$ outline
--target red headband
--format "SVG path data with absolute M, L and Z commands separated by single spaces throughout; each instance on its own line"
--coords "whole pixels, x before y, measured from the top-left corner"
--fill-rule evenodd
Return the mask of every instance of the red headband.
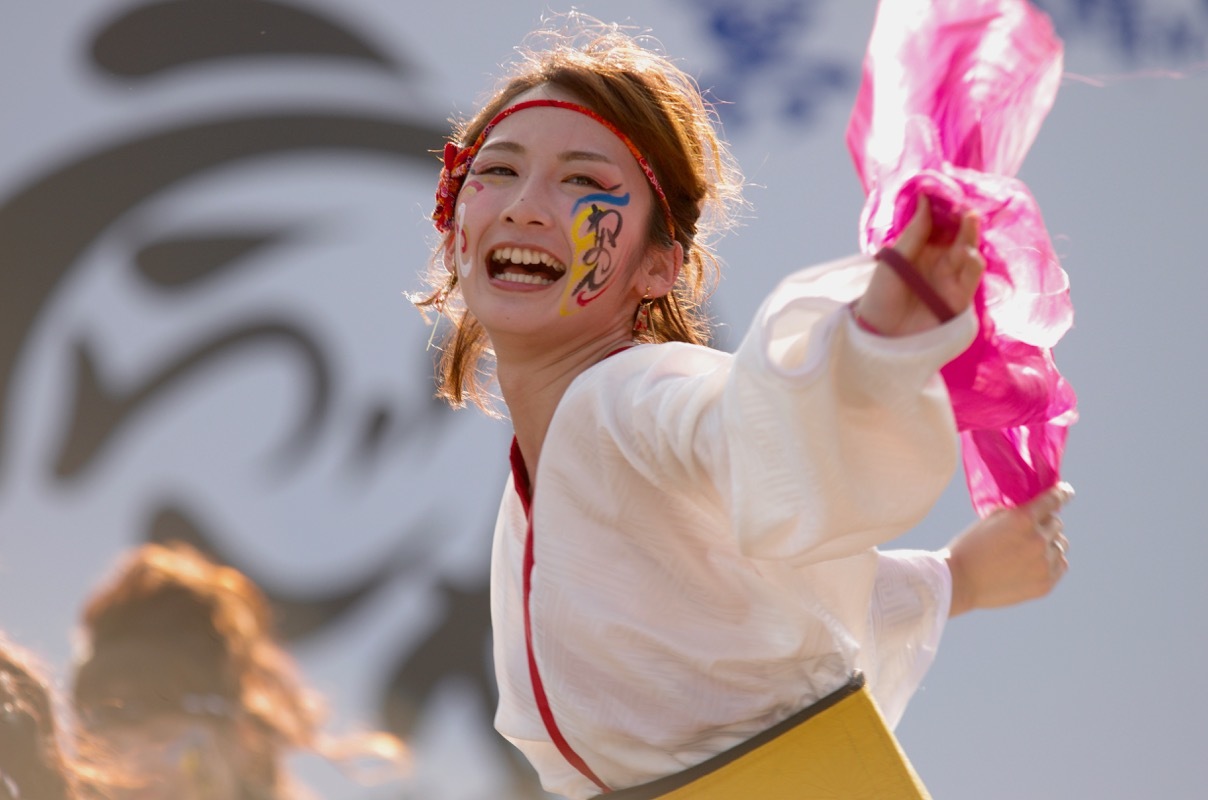
M 476 154 L 493 128 L 504 119 L 517 112 L 531 107 L 551 107 L 571 110 L 588 116 L 608 129 L 624 143 L 646 176 L 661 206 L 670 237 L 674 239 L 675 229 L 671 212 L 666 196 L 651 166 L 630 139 L 613 124 L 589 108 L 572 102 L 550 99 L 536 99 L 522 102 L 506 108 L 491 119 L 470 147 L 460 148 L 452 142 L 446 143 L 443 154 L 444 160 L 436 194 L 436 206 L 432 216 L 437 230 L 444 234 L 451 229 L 455 201 Z

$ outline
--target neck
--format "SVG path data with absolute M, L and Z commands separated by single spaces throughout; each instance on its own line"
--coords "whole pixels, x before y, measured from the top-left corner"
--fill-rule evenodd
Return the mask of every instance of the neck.
M 598 338 L 585 345 L 567 348 L 531 350 L 524 348 L 496 347 L 496 372 L 501 393 L 507 407 L 517 441 L 524 459 L 531 487 L 535 490 L 537 467 L 544 440 L 554 413 L 566 390 L 577 376 L 615 351 L 634 344 L 631 337 L 627 334 Z

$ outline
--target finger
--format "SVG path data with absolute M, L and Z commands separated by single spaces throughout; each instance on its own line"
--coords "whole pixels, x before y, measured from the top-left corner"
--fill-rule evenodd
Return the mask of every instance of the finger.
M 977 248 L 980 241 L 980 217 L 974 212 L 963 213 L 956 243 L 968 247 Z
M 958 261 L 960 268 L 962 281 L 975 286 L 984 273 L 986 266 L 985 260 L 980 251 L 980 218 L 975 212 L 969 212 L 962 215 L 960 228 L 953 247 L 959 255 Z
M 1027 510 L 1038 523 L 1058 510 L 1073 496 L 1068 484 L 1059 483 L 1043 492 L 1026 505 Z
M 965 258 L 961 266 L 959 277 L 960 282 L 967 292 L 975 292 L 986 270 L 986 262 L 979 249 L 975 244 L 965 247 Z
M 1050 514 L 1037 522 L 1037 527 L 1046 540 L 1051 543 L 1063 534 L 1064 530 L 1064 524 L 1060 517 L 1055 514 Z
M 1050 544 L 1048 551 L 1049 557 L 1048 559 L 1050 574 L 1058 578 L 1059 576 L 1069 569 L 1068 551 L 1068 541 L 1063 535 L 1059 535 Z
M 922 250 L 930 235 L 932 224 L 931 220 L 930 203 L 925 195 L 920 194 L 917 201 L 917 205 L 914 215 L 891 246 L 908 259 L 914 260 Z

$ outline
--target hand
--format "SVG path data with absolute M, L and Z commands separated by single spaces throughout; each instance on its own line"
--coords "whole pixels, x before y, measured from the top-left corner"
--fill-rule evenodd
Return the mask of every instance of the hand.
M 990 608 L 1011 605 L 1041 597 L 1049 593 L 1068 569 L 1069 542 L 1064 535 L 1062 522 L 1057 512 L 1074 494 L 1069 484 L 1059 483 L 1022 507 L 1000 509 L 966 529 L 949 544 L 948 562 L 953 584 L 950 617 L 977 608 Z
M 914 216 L 893 245 L 894 249 L 911 262 L 922 276 L 955 313 L 960 314 L 970 305 L 985 269 L 985 262 L 978 249 L 979 235 L 979 221 L 975 214 L 967 212 L 961 215 L 961 223 L 955 240 L 949 246 L 929 242 L 932 230 L 930 205 L 926 197 L 921 195 Z M 878 263 L 866 292 L 858 301 L 855 309 L 859 318 L 881 334 L 889 336 L 903 336 L 934 328 L 939 324 L 935 316 L 906 283 L 886 264 Z

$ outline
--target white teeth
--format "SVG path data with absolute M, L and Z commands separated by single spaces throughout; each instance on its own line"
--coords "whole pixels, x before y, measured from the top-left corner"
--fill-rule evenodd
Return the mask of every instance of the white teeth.
M 491 259 L 498 263 L 509 263 L 519 265 L 527 265 L 540 264 L 560 272 L 564 272 L 565 268 L 562 264 L 545 252 L 516 247 L 504 247 L 494 251 L 491 255 Z
M 496 279 L 504 281 L 538 285 L 550 285 L 555 281 L 541 275 L 525 273 L 505 273 L 497 274 Z

